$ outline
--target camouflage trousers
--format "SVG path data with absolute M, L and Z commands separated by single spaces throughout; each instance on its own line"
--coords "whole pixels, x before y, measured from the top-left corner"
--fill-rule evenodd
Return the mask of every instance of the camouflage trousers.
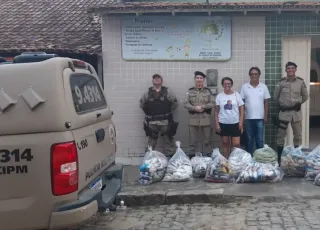
M 176 148 L 174 144 L 174 139 L 170 137 L 169 138 L 166 134 L 168 127 L 168 125 L 163 125 L 149 124 L 149 127 L 152 132 L 152 136 L 149 136 L 148 139 L 148 146 L 152 146 L 152 149 L 155 149 L 156 147 L 159 134 L 163 135 L 165 143 L 164 149 L 162 153 L 168 156 L 169 156 L 173 155 L 176 151 Z

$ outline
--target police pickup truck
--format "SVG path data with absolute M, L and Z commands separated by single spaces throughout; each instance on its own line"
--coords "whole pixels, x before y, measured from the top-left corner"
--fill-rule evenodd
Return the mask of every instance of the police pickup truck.
M 79 60 L 59 57 L 43 53 L 27 53 L 15 57 L 12 63 L 0 65 L 0 185 L 0 230 L 58 229 L 76 225 L 88 219 L 98 211 L 107 209 L 113 205 L 115 198 L 121 187 L 123 165 L 115 164 L 116 148 L 116 130 L 111 118 L 113 114 L 108 105 L 96 72 L 90 64 Z

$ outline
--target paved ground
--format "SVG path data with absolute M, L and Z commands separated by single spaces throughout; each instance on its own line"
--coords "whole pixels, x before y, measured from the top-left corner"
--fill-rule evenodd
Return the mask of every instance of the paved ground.
M 276 203 L 251 201 L 236 203 L 229 203 L 224 205 L 202 204 L 166 205 L 141 207 L 129 209 L 125 212 L 117 212 L 104 215 L 98 215 L 81 227 L 75 228 L 72 230 L 132 230 L 149 229 L 166 230 L 170 229 L 175 230 L 243 230 L 264 230 L 268 229 L 275 230 L 287 229 L 294 230 L 320 229 L 320 200 L 308 200 Z
M 262 198 L 290 200 L 297 199 L 320 199 L 319 186 L 315 186 L 312 182 L 308 181 L 304 178 L 294 178 L 284 177 L 283 181 L 276 183 L 246 183 L 242 184 L 226 183 L 212 183 L 204 182 L 203 179 L 193 179 L 187 182 L 159 182 L 146 186 L 140 185 L 138 181 L 139 174 L 139 170 L 137 166 L 130 166 L 125 168 L 124 173 L 124 182 L 120 194 L 119 192 L 118 200 L 124 200 L 128 206 L 161 205 L 161 204 L 194 203 L 225 203 L 229 201 L 229 197 L 233 197 L 238 200 L 241 199 Z

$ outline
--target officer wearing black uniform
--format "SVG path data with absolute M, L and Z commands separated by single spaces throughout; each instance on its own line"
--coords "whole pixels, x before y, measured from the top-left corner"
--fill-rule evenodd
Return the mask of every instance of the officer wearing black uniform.
M 154 74 L 152 78 L 153 87 L 150 87 L 140 100 L 140 107 L 144 112 L 146 116 L 144 124 L 144 129 L 148 138 L 148 146 L 152 146 L 153 149 L 155 149 L 159 133 L 164 136 L 165 144 L 164 150 L 164 154 L 171 156 L 175 153 L 176 148 L 175 148 L 173 140 L 173 136 L 175 135 L 178 123 L 173 121 L 173 111 L 178 107 L 178 102 L 175 95 L 169 88 L 162 86 L 163 82 L 163 78 L 158 74 Z

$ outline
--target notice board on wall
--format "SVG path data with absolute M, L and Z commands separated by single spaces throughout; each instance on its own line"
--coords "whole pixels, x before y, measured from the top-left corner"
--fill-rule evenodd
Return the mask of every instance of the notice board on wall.
M 207 16 L 123 16 L 121 21 L 122 45 L 122 57 L 126 60 L 158 60 L 209 61 L 225 61 L 231 59 L 231 17 Z

